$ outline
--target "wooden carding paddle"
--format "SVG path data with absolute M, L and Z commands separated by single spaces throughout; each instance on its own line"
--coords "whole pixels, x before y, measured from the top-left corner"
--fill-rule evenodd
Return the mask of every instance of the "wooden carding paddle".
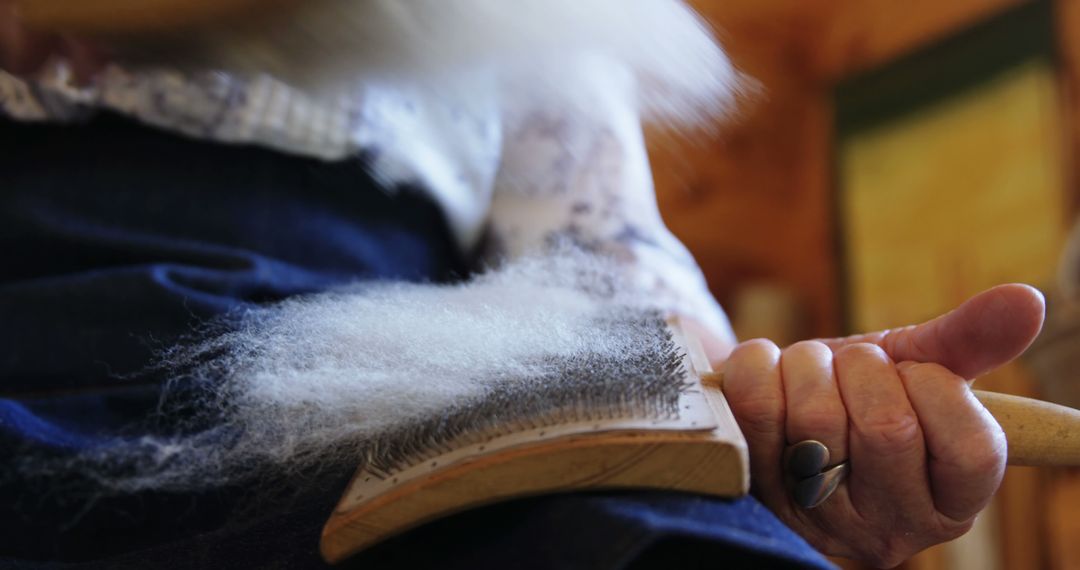
M 363 549 L 410 528 L 447 515 L 494 502 L 533 495 L 580 490 L 641 488 L 675 490 L 726 497 L 745 495 L 749 485 L 747 447 L 722 392 L 722 375 L 713 372 L 698 342 L 672 322 L 673 337 L 686 355 L 685 362 L 690 386 L 680 404 L 680 418 L 665 420 L 615 420 L 608 422 L 568 422 L 563 426 L 525 431 L 452 451 L 392 473 L 377 474 L 359 469 L 324 529 L 320 548 L 326 560 L 336 563 Z M 1002 426 L 1009 439 L 1009 465 L 1080 465 L 1080 411 L 1040 401 L 976 390 L 975 394 Z

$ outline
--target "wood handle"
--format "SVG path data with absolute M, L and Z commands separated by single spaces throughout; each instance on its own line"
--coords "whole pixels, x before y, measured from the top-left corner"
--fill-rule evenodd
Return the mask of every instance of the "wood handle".
M 1008 464 L 1018 466 L 1080 466 L 1080 410 L 1035 399 L 973 389 L 974 394 L 1002 427 L 1008 442 Z M 702 381 L 707 384 L 723 385 L 723 374 L 709 372 L 701 375 Z
M 974 390 L 975 395 L 1001 425 L 1008 441 L 1008 461 L 1009 465 L 1032 466 L 1080 466 L 1080 411 L 1067 407 L 1038 400 L 1005 394 Z

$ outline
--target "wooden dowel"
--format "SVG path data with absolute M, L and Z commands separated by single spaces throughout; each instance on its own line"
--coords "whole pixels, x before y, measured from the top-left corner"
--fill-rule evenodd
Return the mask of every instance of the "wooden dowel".
M 974 390 L 976 396 L 1001 425 L 1008 441 L 1008 461 L 1009 465 L 1032 466 L 1080 466 L 1080 411 L 1067 407 L 1038 400 L 998 393 Z

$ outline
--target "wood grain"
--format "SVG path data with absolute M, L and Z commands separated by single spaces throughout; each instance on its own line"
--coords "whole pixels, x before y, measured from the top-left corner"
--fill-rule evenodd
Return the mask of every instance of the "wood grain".
M 1002 427 L 1008 440 L 1008 461 L 1010 465 L 1023 466 L 1080 466 L 1080 411 L 1051 403 L 1017 396 L 975 390 L 975 395 L 991 413 Z
M 552 440 L 525 443 L 510 448 L 468 458 L 412 480 L 406 481 L 352 509 L 335 511 L 324 527 L 320 548 L 324 558 L 333 564 L 371 545 L 423 523 L 468 509 L 508 499 L 563 492 L 606 489 L 661 489 L 719 496 L 738 496 L 749 492 L 749 464 L 746 443 L 698 341 L 687 338 L 676 323 L 672 330 L 687 353 L 688 370 L 692 378 L 700 380 L 706 406 L 716 418 L 716 429 L 696 431 L 619 431 L 571 435 Z M 348 499 L 355 480 L 342 496 Z
M 321 551 L 326 561 L 337 562 L 370 545 L 425 522 L 463 510 L 507 499 L 550 493 L 596 489 L 646 488 L 675 490 L 713 495 L 734 496 L 746 493 L 749 479 L 745 469 L 745 451 L 729 432 L 701 435 L 639 432 L 588 436 L 521 448 L 506 453 L 479 458 L 454 466 L 431 477 L 400 488 L 347 513 L 332 515 L 323 532 Z

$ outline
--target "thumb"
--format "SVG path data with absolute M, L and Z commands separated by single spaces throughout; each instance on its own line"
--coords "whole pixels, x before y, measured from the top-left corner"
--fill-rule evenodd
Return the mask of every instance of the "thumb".
M 940 364 L 959 376 L 970 379 L 979 377 L 1011 361 L 1024 352 L 1041 330 L 1045 312 L 1045 301 L 1043 295 L 1030 285 L 1008 284 L 998 286 L 976 295 L 952 311 L 923 324 L 839 339 L 822 340 L 834 350 L 851 343 L 869 343 L 879 345 L 895 362 L 910 361 Z

